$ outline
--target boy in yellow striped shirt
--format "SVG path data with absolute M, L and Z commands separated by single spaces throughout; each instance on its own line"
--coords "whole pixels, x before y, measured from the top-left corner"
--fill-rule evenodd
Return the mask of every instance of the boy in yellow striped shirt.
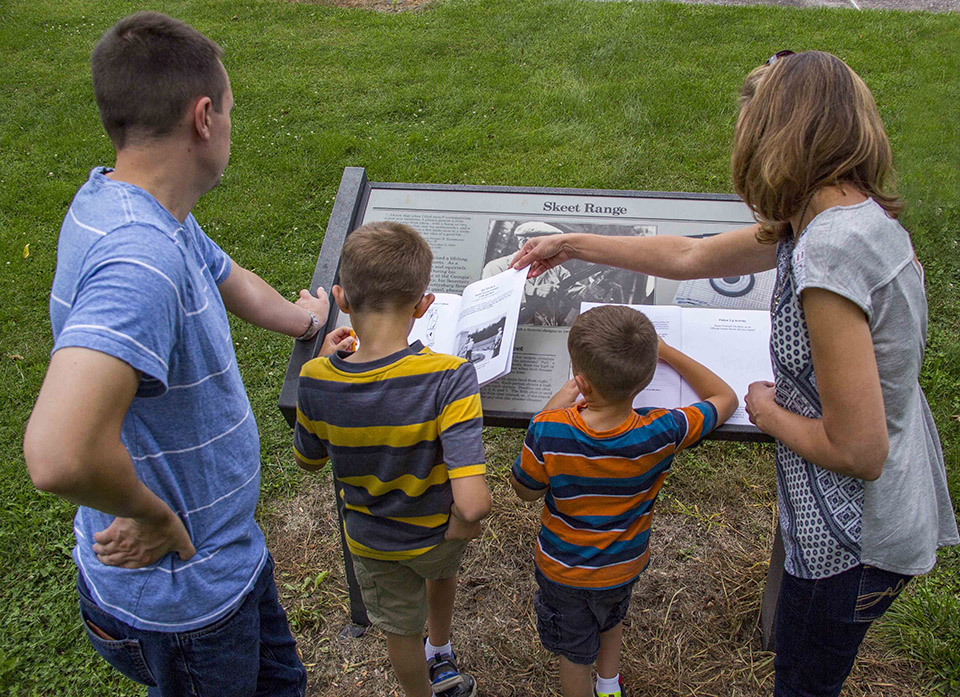
M 472 364 L 458 357 L 439 354 L 407 338 L 414 321 L 425 313 L 435 297 L 427 292 L 433 256 L 424 239 L 411 227 L 390 221 L 366 224 L 347 236 L 341 255 L 340 283 L 331 290 L 340 309 L 349 314 L 360 345 L 355 352 L 342 351 L 306 362 L 300 374 L 294 445 L 296 459 L 302 468 L 315 471 L 329 460 L 340 483 L 344 509 L 344 530 L 368 616 L 386 635 L 390 661 L 406 697 L 471 697 L 476 694 L 476 680 L 458 669 L 449 640 L 459 563 L 468 540 L 480 534 L 480 520 L 490 512 L 491 496 L 484 479 L 485 460 L 482 442 L 482 415 L 477 377 Z M 421 641 L 424 622 L 428 627 L 427 641 Z

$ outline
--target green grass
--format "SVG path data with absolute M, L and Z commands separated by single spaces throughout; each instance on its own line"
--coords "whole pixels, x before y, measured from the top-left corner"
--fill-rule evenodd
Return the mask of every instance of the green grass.
M 931 693 L 945 697 L 960 694 L 960 605 L 957 601 L 957 587 L 956 571 L 960 553 L 956 548 L 941 553 L 941 564 L 909 593 L 890 608 L 881 629 L 886 643 L 923 662 L 931 674 L 929 678 Z
M 960 53 L 956 49 L 960 18 L 953 15 L 554 1 L 450 0 L 418 13 L 387 15 L 265 0 L 227 0 L 219 3 L 159 2 L 153 6 L 186 20 L 222 44 L 236 99 L 232 159 L 220 187 L 200 201 L 195 212 L 202 225 L 232 255 L 290 297 L 310 279 L 343 166 L 363 165 L 373 181 L 474 183 L 729 192 L 728 153 L 737 90 L 744 73 L 779 48 L 826 48 L 847 60 L 871 86 L 893 142 L 902 191 L 910 205 L 904 217 L 926 269 L 931 323 L 923 384 L 940 429 L 955 502 L 960 503 L 960 253 Z M 0 691 L 16 694 L 140 694 L 101 663 L 81 635 L 72 588 L 70 506 L 32 489 L 19 451 L 23 427 L 42 379 L 51 343 L 46 302 L 55 264 L 57 234 L 66 206 L 92 166 L 112 162 L 112 151 L 100 127 L 89 84 L 88 56 L 99 34 L 137 3 L 6 0 L 0 19 L 0 372 L 5 408 L 0 416 L 0 491 L 5 508 L 0 523 L 0 603 Z M 913 585 L 889 622 L 903 649 L 921 658 L 942 694 L 955 694 L 960 677 L 957 620 L 960 604 L 960 554 L 943 554 L 939 572 Z M 240 365 L 262 433 L 265 502 L 295 492 L 302 480 L 289 455 L 289 432 L 275 405 L 291 342 L 236 323 L 234 329 Z

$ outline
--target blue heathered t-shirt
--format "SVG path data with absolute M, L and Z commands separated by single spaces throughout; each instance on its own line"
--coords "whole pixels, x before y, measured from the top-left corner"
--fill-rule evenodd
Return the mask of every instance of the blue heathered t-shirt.
M 108 527 L 114 517 L 82 506 L 75 517 L 76 545 L 72 554 L 95 600 L 102 609 L 136 628 L 159 631 L 190 631 L 215 621 L 236 606 L 252 587 L 266 559 L 265 541 L 253 517 L 259 491 L 260 456 L 257 427 L 237 366 L 226 312 L 217 285 L 229 276 L 232 261 L 201 229 L 191 214 L 182 225 L 145 190 L 103 176 L 110 170 L 97 168 L 76 195 L 62 225 L 50 305 L 55 351 L 69 346 L 96 350 L 123 360 L 142 374 L 138 392 L 124 419 L 121 438 L 131 456 L 139 478 L 182 518 L 197 554 L 185 563 L 173 552 L 143 570 L 104 566 L 92 552 L 93 534 Z

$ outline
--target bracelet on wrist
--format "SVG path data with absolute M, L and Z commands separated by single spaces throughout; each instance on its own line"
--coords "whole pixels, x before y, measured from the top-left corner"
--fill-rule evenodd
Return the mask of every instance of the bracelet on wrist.
M 306 341 L 311 339 L 316 336 L 320 328 L 319 321 L 316 315 L 311 311 L 307 309 L 310 319 L 310 324 L 303 334 L 295 338 L 299 341 Z

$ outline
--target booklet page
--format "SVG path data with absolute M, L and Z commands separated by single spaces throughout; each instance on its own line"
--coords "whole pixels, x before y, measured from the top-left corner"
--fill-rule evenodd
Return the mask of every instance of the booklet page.
M 739 400 L 738 408 L 726 423 L 731 424 L 746 425 L 750 423 L 744 407 L 744 398 L 750 383 L 763 380 L 772 381 L 773 377 L 769 351 L 770 333 L 770 314 L 764 311 L 708 308 L 684 308 L 683 313 L 683 338 L 682 351 L 721 376 L 735 391 Z M 685 403 L 693 403 L 699 398 L 685 381 L 681 397 Z
M 546 403 L 569 379 L 569 361 L 566 348 L 567 330 L 562 327 L 522 327 L 518 327 L 511 372 L 483 387 L 481 393 L 484 409 L 496 409 L 500 411 L 531 414 L 540 411 Z
M 509 269 L 499 274 L 476 282 L 464 289 L 459 315 L 456 322 L 456 334 L 453 344 L 455 354 L 472 362 L 476 369 L 479 382 L 483 385 L 509 372 L 511 367 L 520 304 L 522 300 L 527 271 Z
M 454 353 L 454 341 L 456 334 L 456 323 L 460 313 L 461 301 L 460 296 L 449 293 L 436 293 L 434 301 L 423 316 L 415 321 L 408 338 L 410 343 L 419 340 L 426 346 L 437 352 L 450 354 Z

